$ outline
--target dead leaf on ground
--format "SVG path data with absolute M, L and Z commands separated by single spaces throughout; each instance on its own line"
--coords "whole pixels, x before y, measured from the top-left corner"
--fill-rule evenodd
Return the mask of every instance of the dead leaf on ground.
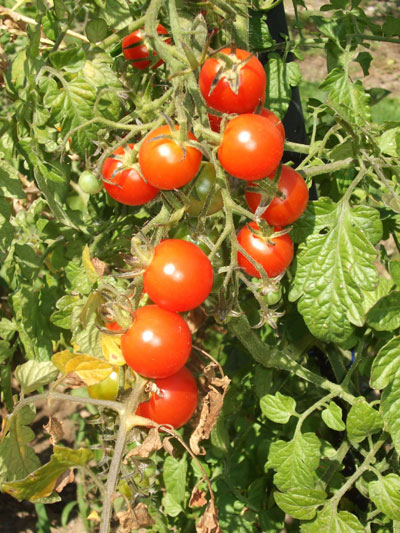
M 203 490 L 199 489 L 195 487 L 192 492 L 191 497 L 189 503 L 189 507 L 193 508 L 198 507 L 202 507 L 207 503 L 207 499 L 205 498 L 206 492 Z
M 62 424 L 56 417 L 50 416 L 47 424 L 43 426 L 44 431 L 50 435 L 50 444 L 55 445 L 63 439 L 64 435 Z
M 149 457 L 153 452 L 160 450 L 163 446 L 161 441 L 159 432 L 157 428 L 152 428 L 149 432 L 143 443 L 129 452 L 128 453 L 125 458 L 125 462 L 131 457 L 139 456 L 145 458 Z
M 128 511 L 122 511 L 117 513 L 117 517 L 120 523 L 120 526 L 117 533 L 130 533 L 137 530 L 141 527 L 149 527 L 156 523 L 152 518 L 147 509 L 147 506 L 143 503 L 138 503 L 134 509 L 129 508 Z
M 224 398 L 231 380 L 226 376 L 219 378 L 215 377 L 215 371 L 216 365 L 212 363 L 204 369 L 204 376 L 209 380 L 207 393 L 203 399 L 199 421 L 190 438 L 190 446 L 193 452 L 197 455 L 205 455 L 205 449 L 199 446 L 199 441 L 208 439 L 216 423 L 223 405 Z
M 196 525 L 196 533 L 221 533 L 221 531 L 218 520 L 217 514 L 214 503 L 210 502 L 208 505 L 206 510 Z

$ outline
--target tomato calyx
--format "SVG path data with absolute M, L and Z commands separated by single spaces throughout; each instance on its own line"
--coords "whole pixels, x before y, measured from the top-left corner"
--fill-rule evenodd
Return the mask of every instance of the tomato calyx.
M 238 95 L 241 81 L 240 74 L 241 76 L 241 71 L 245 66 L 255 55 L 251 54 L 243 59 L 239 59 L 236 55 L 236 47 L 232 46 L 229 54 L 217 52 L 211 56 L 218 60 L 219 65 L 215 76 L 211 84 L 208 93 L 209 97 L 223 77 L 228 83 L 229 87 L 235 95 Z

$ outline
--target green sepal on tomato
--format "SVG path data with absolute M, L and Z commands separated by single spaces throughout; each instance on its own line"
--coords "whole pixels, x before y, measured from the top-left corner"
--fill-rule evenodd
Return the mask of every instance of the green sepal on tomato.
M 197 407 L 198 399 L 198 390 L 195 378 L 187 368 L 183 367 L 176 373 L 165 378 L 155 379 L 155 384 L 159 391 L 159 393 L 152 392 L 149 400 L 140 404 L 137 409 L 136 414 L 154 421 L 159 424 L 168 424 L 177 429 L 186 423 L 192 416 Z
M 273 235 L 267 239 L 257 233 L 261 230 L 255 222 L 250 222 L 241 229 L 237 235 L 237 239 L 239 243 L 252 259 L 262 267 L 270 278 L 276 277 L 281 274 L 288 268 L 292 261 L 294 253 L 294 248 L 293 243 L 290 237 L 287 233 L 283 235 L 274 237 Z M 240 251 L 237 257 L 239 266 L 249 275 L 257 278 L 261 278 L 261 274 Z M 281 228 L 275 228 L 278 232 Z
M 270 203 L 261 216 L 269 225 L 276 226 L 285 226 L 293 223 L 302 215 L 306 208 L 309 198 L 309 194 L 307 186 L 304 180 L 300 174 L 290 167 L 286 165 L 282 165 L 281 172 L 278 183 L 278 189 L 282 196 L 276 196 Z M 261 201 L 262 195 L 252 190 L 247 189 L 245 193 L 246 202 L 253 213 L 255 213 Z M 248 185 L 257 188 L 257 183 Z
M 148 305 L 135 310 L 132 326 L 121 336 L 121 350 L 126 363 L 136 372 L 147 378 L 162 378 L 175 373 L 183 367 L 190 354 L 192 343 L 191 333 L 185 320 L 178 314 L 162 308 L 157 305 Z

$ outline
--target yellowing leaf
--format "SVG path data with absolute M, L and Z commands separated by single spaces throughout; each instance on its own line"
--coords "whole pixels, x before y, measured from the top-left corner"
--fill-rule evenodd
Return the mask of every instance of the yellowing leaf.
M 100 382 L 107 378 L 113 370 L 113 366 L 107 362 L 87 354 L 77 355 L 67 363 L 65 367 L 66 373 L 75 372 L 82 380 L 86 385 L 90 386 Z
M 121 341 L 121 335 L 108 335 L 104 333 L 100 333 L 100 337 L 102 352 L 105 359 L 110 363 L 117 366 L 122 366 L 126 364 L 126 362 L 124 358 L 120 347 Z
M 64 374 L 66 374 L 67 373 L 65 369 L 68 362 L 73 359 L 77 355 L 66 350 L 64 350 L 54 354 L 51 359 L 52 359 L 53 364 L 57 367 L 58 370 Z
M 82 256 L 82 262 L 85 269 L 86 275 L 89 281 L 89 282 L 94 283 L 99 277 L 99 276 L 94 267 L 91 261 L 89 248 L 87 244 L 83 249 Z
M 92 520 L 95 521 L 100 522 L 100 518 L 99 515 L 96 510 L 93 510 L 87 517 L 88 520 Z

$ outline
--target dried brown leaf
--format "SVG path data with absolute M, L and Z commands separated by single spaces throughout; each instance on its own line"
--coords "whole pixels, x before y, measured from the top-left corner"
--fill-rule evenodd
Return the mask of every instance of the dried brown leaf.
M 216 423 L 223 405 L 224 398 L 231 380 L 226 375 L 222 378 L 216 378 L 214 372 L 216 365 L 212 362 L 204 371 L 206 377 L 210 380 L 208 386 L 208 391 L 203 400 L 198 424 L 190 438 L 190 446 L 193 452 L 197 455 L 204 455 L 206 450 L 198 445 L 201 440 L 208 439 L 212 430 Z
M 214 503 L 210 501 L 205 512 L 200 519 L 196 525 L 196 533 L 222 533 L 219 525 L 218 518 Z
M 202 490 L 197 488 L 198 487 L 194 487 L 191 496 L 189 503 L 189 505 L 191 508 L 204 506 L 207 502 L 207 500 L 205 497 L 206 493 Z
M 147 506 L 143 503 L 138 503 L 134 509 L 129 508 L 128 511 L 122 511 L 117 513 L 117 517 L 120 523 L 120 528 L 118 529 L 118 533 L 130 533 L 137 530 L 141 527 L 149 527 L 155 523 L 148 511 Z
M 166 452 L 170 454 L 172 456 L 174 456 L 175 449 L 171 443 L 171 439 L 172 441 L 173 437 L 165 437 L 163 441 L 163 446 Z
M 50 435 L 50 441 L 51 445 L 54 445 L 61 441 L 64 435 L 64 434 L 61 422 L 54 416 L 50 416 L 47 424 L 43 426 L 43 430 Z
M 55 489 L 58 493 L 62 492 L 62 491 L 65 487 L 67 485 L 74 482 L 74 474 L 72 469 L 69 469 L 59 476 L 59 477 L 56 482 Z
M 125 458 L 125 461 L 131 457 L 139 456 L 145 458 L 150 456 L 154 452 L 160 450 L 163 446 L 161 441 L 159 432 L 157 428 L 151 428 L 146 438 L 143 443 L 129 452 L 128 453 Z
M 84 386 L 85 384 L 81 378 L 74 372 L 71 372 L 63 381 L 63 383 L 69 388 L 80 388 Z
M 187 323 L 192 334 L 196 333 L 206 320 L 207 316 L 205 312 L 201 307 L 197 307 L 186 314 L 185 319 Z
M 93 256 L 90 260 L 96 272 L 99 276 L 103 276 L 106 267 L 106 263 L 105 263 L 99 259 L 94 257 Z

